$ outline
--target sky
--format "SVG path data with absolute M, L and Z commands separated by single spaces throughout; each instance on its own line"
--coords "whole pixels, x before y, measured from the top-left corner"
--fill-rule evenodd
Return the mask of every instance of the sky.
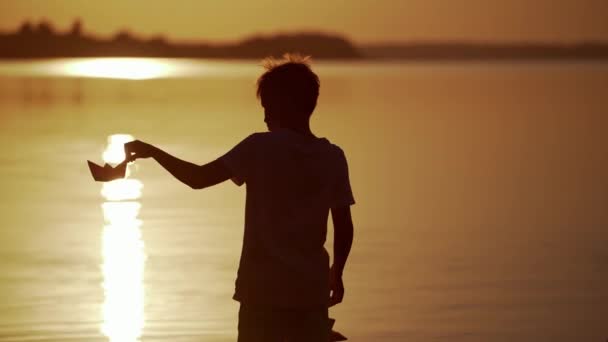
M 35 21 L 45 18 L 54 23 L 57 29 L 66 30 L 77 16 L 82 19 L 85 31 L 108 36 L 122 29 L 128 29 L 142 36 L 164 35 L 173 40 L 191 41 L 196 40 L 217 41 L 236 40 L 258 33 L 267 34 L 279 32 L 308 31 L 323 31 L 343 34 L 358 43 L 405 42 L 415 40 L 460 40 L 494 42 L 574 42 L 588 40 L 608 41 L 608 0 L 305 0 L 282 1 L 278 0 L 176 0 L 166 1 L 122 0 L 0 0 L 0 31 L 14 30 L 25 18 Z

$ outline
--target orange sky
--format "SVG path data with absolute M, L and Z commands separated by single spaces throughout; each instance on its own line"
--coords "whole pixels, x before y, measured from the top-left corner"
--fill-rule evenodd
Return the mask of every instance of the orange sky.
M 138 33 L 149 35 L 162 33 L 173 39 L 233 40 L 255 33 L 270 33 L 279 31 L 316 30 L 344 33 L 357 42 L 459 39 L 493 41 L 551 41 L 608 40 L 608 0 L 302 0 L 281 1 L 277 0 L 178 0 L 166 1 L 122 0 L 0 0 L 0 30 L 14 29 L 25 17 L 34 20 L 47 17 L 60 29 L 66 29 L 76 16 L 84 20 L 85 30 L 108 35 L 122 28 L 129 28 Z

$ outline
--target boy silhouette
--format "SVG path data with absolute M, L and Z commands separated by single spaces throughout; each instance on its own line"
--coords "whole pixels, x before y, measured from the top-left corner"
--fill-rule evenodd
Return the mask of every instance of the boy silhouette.
M 316 106 L 320 85 L 318 77 L 311 69 L 306 58 L 295 55 L 285 55 L 282 60 L 265 59 L 266 72 L 257 81 L 257 95 L 264 109 L 264 120 L 270 132 L 253 133 L 221 157 L 204 165 L 197 165 L 177 158 L 151 145 L 138 140 L 126 143 L 124 147 L 128 162 L 140 158 L 153 158 L 177 179 L 194 189 L 203 189 L 230 179 L 238 185 L 246 184 L 246 203 L 244 236 L 241 256 L 233 299 L 240 302 L 238 332 L 238 342 L 269 342 L 280 341 L 325 342 L 330 339 L 329 307 L 342 302 L 344 291 L 342 276 L 353 239 L 353 226 L 349 206 L 355 203 L 350 186 L 346 156 L 341 149 L 324 138 L 316 137 L 310 129 L 309 120 Z M 329 256 L 323 245 L 326 239 L 328 215 L 331 211 L 334 228 L 334 252 L 333 265 L 329 268 Z

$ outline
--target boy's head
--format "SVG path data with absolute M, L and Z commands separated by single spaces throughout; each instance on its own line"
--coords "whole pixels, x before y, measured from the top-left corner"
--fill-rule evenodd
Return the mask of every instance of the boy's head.
M 257 95 L 260 100 L 265 112 L 265 120 L 270 130 L 280 127 L 299 125 L 307 123 L 316 106 L 320 84 L 318 76 L 311 69 L 307 58 L 296 54 L 287 54 L 281 59 L 268 58 L 264 60 L 264 65 L 267 70 L 257 81 Z

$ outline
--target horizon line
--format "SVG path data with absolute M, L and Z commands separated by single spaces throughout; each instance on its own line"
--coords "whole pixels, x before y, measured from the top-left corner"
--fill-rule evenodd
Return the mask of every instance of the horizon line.
M 354 39 L 346 33 L 335 31 L 319 29 L 283 29 L 265 32 L 253 32 L 237 38 L 229 39 L 187 38 L 172 37 L 170 33 L 139 33 L 136 29 L 129 27 L 123 27 L 110 34 L 104 34 L 92 31 L 83 31 L 79 33 L 84 37 L 96 39 L 112 39 L 121 34 L 126 34 L 133 38 L 146 41 L 156 39 L 162 39 L 166 42 L 172 44 L 234 44 L 257 37 L 275 37 L 283 35 L 297 35 L 314 34 L 341 37 L 357 47 L 392 47 L 414 45 L 450 45 L 454 44 L 469 45 L 508 46 L 542 45 L 549 46 L 604 45 L 608 45 L 608 39 L 581 39 L 560 41 L 552 40 L 507 40 L 503 39 L 491 40 L 460 38 L 439 39 L 435 38 L 412 38 L 401 40 L 390 39 L 374 41 L 360 41 Z M 52 21 L 45 18 L 37 20 L 23 19 L 19 25 L 10 29 L 0 29 L 0 35 L 18 34 L 24 25 L 30 24 L 34 29 L 47 23 L 53 34 L 58 35 L 69 34 L 77 24 L 82 28 L 83 21 L 76 17 L 67 28 L 58 29 Z

